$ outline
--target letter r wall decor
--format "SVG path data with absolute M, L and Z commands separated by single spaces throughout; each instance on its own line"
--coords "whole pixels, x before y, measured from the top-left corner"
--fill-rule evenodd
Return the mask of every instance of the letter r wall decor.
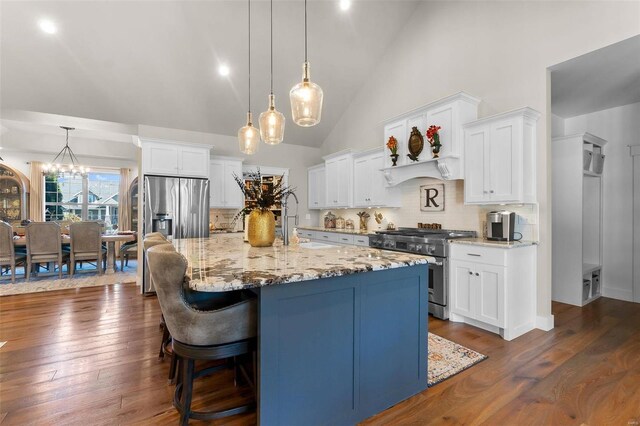
M 431 185 L 424 185 L 420 186 L 420 209 L 424 212 L 437 212 L 444 211 L 445 200 L 444 196 L 445 192 L 444 184 L 433 184 Z

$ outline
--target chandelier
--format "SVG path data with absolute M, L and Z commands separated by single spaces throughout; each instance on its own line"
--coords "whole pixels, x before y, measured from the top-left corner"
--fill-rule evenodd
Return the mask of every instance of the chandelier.
M 78 159 L 69 146 L 69 130 L 76 130 L 73 127 L 59 126 L 66 131 L 66 144 L 56 156 L 51 163 L 45 165 L 43 173 L 45 175 L 54 175 L 67 174 L 71 176 L 85 176 L 89 173 L 90 168 L 79 165 Z

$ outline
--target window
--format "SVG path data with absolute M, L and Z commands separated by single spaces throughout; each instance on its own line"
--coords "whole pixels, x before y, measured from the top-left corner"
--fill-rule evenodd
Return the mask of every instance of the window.
M 64 175 L 52 176 L 48 174 L 45 178 L 45 220 L 50 221 L 77 220 L 103 220 L 108 227 L 118 224 L 118 207 L 120 175 L 116 172 L 101 171 L 99 172 L 90 172 L 86 177 Z

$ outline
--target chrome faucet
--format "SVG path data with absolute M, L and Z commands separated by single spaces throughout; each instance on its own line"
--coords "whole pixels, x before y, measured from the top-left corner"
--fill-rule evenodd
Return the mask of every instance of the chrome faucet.
M 288 218 L 294 218 L 294 226 L 298 226 L 299 219 L 298 212 L 299 206 L 299 202 L 297 196 L 292 192 L 288 192 L 283 198 L 281 202 L 282 206 L 282 225 L 283 245 L 289 245 L 288 222 Z M 296 208 L 295 215 L 289 216 L 288 213 L 288 200 L 290 194 L 294 197 L 296 204 Z

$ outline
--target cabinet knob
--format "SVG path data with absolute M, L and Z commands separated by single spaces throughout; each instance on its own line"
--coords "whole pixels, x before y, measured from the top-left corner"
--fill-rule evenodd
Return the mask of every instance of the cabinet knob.
M 493 193 L 494 193 L 494 190 L 491 190 L 488 192 Z
M 479 273 L 476 272 L 475 275 L 478 276 L 479 276 Z
M 473 275 L 473 272 L 471 271 L 469 271 L 469 275 Z

